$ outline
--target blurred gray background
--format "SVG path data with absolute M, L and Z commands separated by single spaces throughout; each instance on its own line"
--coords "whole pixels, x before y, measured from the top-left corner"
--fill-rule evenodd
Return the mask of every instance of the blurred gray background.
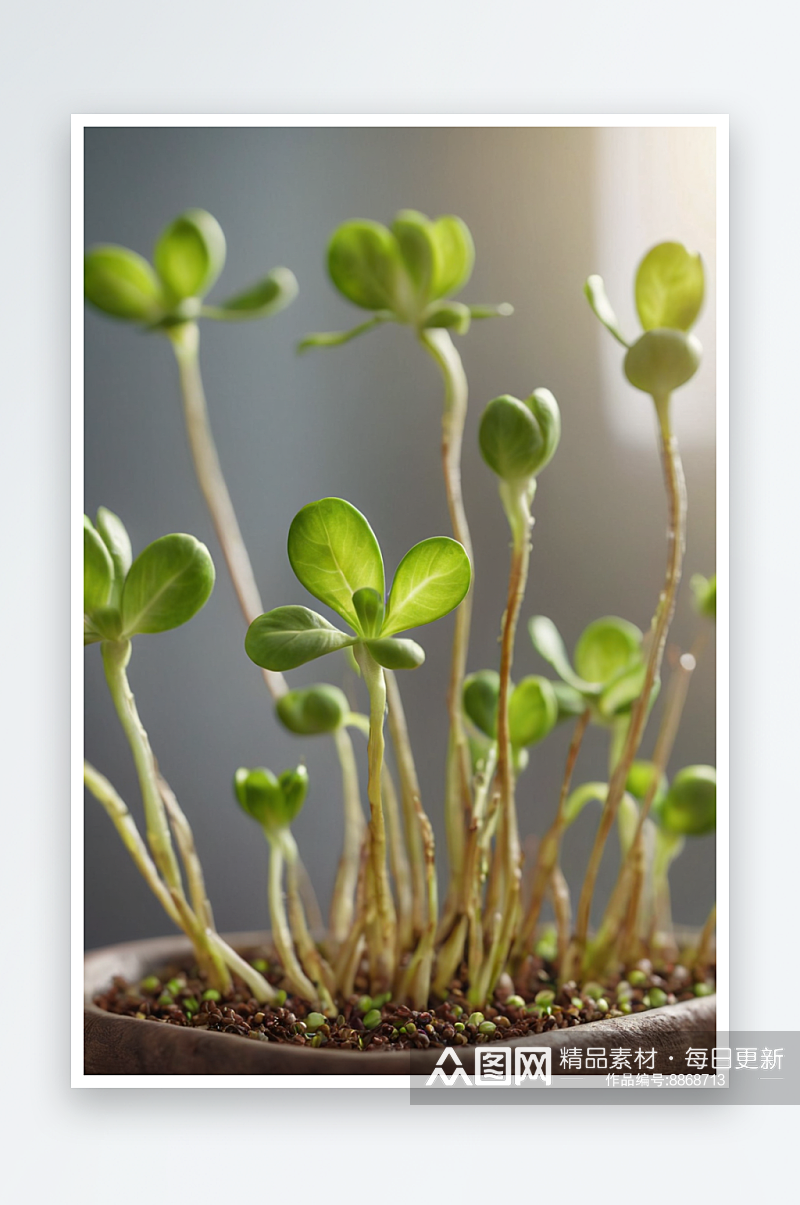
M 306 332 L 351 327 L 361 314 L 335 294 L 324 273 L 324 246 L 337 223 L 358 216 L 388 222 L 400 207 L 462 216 L 478 247 L 475 270 L 461 300 L 514 303 L 513 318 L 476 324 L 458 344 L 468 374 L 471 398 L 462 469 L 477 571 L 470 670 L 495 666 L 508 563 L 508 536 L 493 476 L 480 459 L 475 436 L 482 406 L 500 392 L 523 396 L 541 384 L 553 389 L 562 409 L 563 433 L 559 452 L 538 483 L 531 575 L 522 618 L 541 612 L 555 619 L 570 648 L 590 619 L 617 613 L 647 628 L 661 584 L 665 559 L 665 505 L 649 399 L 627 386 L 621 371 L 622 349 L 599 327 L 581 293 L 586 275 L 601 272 L 625 327 L 633 334 L 632 278 L 640 255 L 655 242 L 676 237 L 702 252 L 709 273 L 709 296 L 697 332 L 707 352 L 702 370 L 673 403 L 690 496 L 685 579 L 671 641 L 686 650 L 700 630 L 690 604 L 689 575 L 714 569 L 714 134 L 712 130 L 95 128 L 85 133 L 85 230 L 87 243 L 119 242 L 147 255 L 164 224 L 189 205 L 207 208 L 220 220 L 228 240 L 227 266 L 211 297 L 225 297 L 280 263 L 294 269 L 301 294 L 287 311 L 262 323 L 202 326 L 201 361 L 219 451 L 266 606 L 311 601 L 290 571 L 284 546 L 290 519 L 305 502 L 331 494 L 346 497 L 369 517 L 384 550 L 388 574 L 414 541 L 450 531 L 439 467 L 441 384 L 436 368 L 403 327 L 387 326 L 343 348 L 296 355 L 295 344 Z M 136 551 L 165 532 L 187 530 L 207 542 L 218 567 L 217 588 L 205 609 L 184 629 L 136 639 L 129 677 L 161 766 L 191 819 L 221 930 L 266 926 L 266 842 L 233 802 L 230 783 L 236 766 L 266 764 L 276 771 L 306 760 L 312 789 L 294 829 L 324 908 L 333 882 L 342 829 L 338 767 L 330 740 L 293 738 L 276 724 L 261 676 L 243 652 L 244 627 L 185 446 L 175 364 L 167 341 L 87 312 L 85 330 L 86 510 L 107 506 L 124 518 Z M 86 799 L 86 945 L 91 946 L 167 932 L 170 928 L 99 805 Z M 445 869 L 441 798 L 446 737 L 445 690 L 452 618 L 421 632 L 428 661 L 401 681 L 426 806 L 434 822 Z M 98 648 L 86 653 L 86 754 L 141 815 L 134 768 L 105 687 Z M 570 731 L 562 727 L 533 753 L 518 790 L 522 834 L 542 832 L 553 816 Z M 696 672 L 670 769 L 715 759 L 714 655 L 711 641 Z M 680 923 L 701 923 L 714 899 L 714 839 L 692 839 L 672 871 L 674 915 Z M 588 808 L 565 842 L 564 869 L 576 893 L 598 815 Z M 591 729 L 573 781 L 605 777 L 607 736 Z M 296 670 L 291 684 L 329 681 L 360 691 L 336 657 Z M 517 644 L 515 676 L 544 671 L 522 625 Z M 604 862 L 597 902 L 604 902 L 617 862 L 616 838 Z M 652 749 L 657 708 L 643 750 Z

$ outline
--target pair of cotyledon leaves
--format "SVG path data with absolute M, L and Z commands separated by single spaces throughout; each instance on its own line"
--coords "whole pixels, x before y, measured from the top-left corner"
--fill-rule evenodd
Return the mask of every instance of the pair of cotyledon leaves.
M 464 335 L 472 319 L 511 314 L 512 306 L 471 306 L 445 299 L 462 288 L 471 276 L 475 255 L 473 239 L 465 223 L 454 215 L 444 215 L 432 220 L 415 210 L 400 210 L 389 228 L 371 220 L 347 221 L 334 232 L 329 243 L 327 261 L 330 278 L 341 294 L 358 307 L 373 312 L 372 320 L 349 331 L 309 335 L 299 348 L 334 346 L 344 343 L 383 322 L 393 321 L 422 329 L 449 328 Z
M 604 721 L 627 711 L 642 691 L 646 669 L 642 653 L 642 633 L 635 625 L 619 617 L 604 617 L 589 624 L 579 638 L 574 651 L 574 668 L 569 658 L 562 638 L 553 621 L 544 616 L 535 616 L 529 622 L 529 633 L 535 649 L 555 670 L 561 679 L 562 687 L 557 691 L 559 707 L 563 715 L 578 714 L 590 704 Z
M 714 767 L 706 765 L 694 765 L 681 768 L 670 785 L 665 775 L 660 776 L 652 799 L 652 815 L 661 828 L 675 836 L 702 836 L 714 831 L 716 824 L 716 772 Z M 626 782 L 626 790 L 636 799 L 642 802 L 650 795 L 657 770 L 651 761 L 635 761 L 632 766 Z
M 555 726 L 559 715 L 558 699 L 552 683 L 547 679 L 537 676 L 528 676 L 515 686 L 510 693 L 508 709 L 509 715 L 509 737 L 512 747 L 517 751 L 543 740 Z M 463 705 L 465 713 L 476 729 L 492 741 L 497 740 L 497 731 L 500 679 L 497 671 L 485 670 L 470 675 L 464 680 Z
M 151 543 L 133 560 L 130 540 L 121 519 L 105 508 L 99 508 L 95 525 L 84 515 L 84 644 L 105 640 L 125 640 L 138 633 L 155 633 L 181 626 L 200 610 L 212 592 L 215 579 L 214 565 L 207 548 L 192 536 L 178 533 L 165 536 Z
M 687 382 L 699 368 L 702 349 L 696 337 L 688 333 L 698 317 L 704 297 L 704 271 L 701 257 L 678 242 L 665 242 L 655 246 L 645 255 L 638 268 L 635 281 L 635 303 L 644 334 L 631 344 L 626 339 L 607 296 L 602 277 L 590 275 L 583 289 L 595 314 L 617 340 L 627 349 L 624 368 L 628 380 L 637 388 L 654 396 L 665 395 Z
M 413 640 L 396 638 L 400 632 L 433 622 L 453 610 L 464 598 L 471 584 L 471 564 L 461 544 L 447 537 L 433 537 L 414 546 L 402 560 L 396 572 L 386 604 L 384 566 L 379 544 L 366 518 L 348 502 L 337 498 L 326 498 L 303 507 L 292 522 L 288 539 L 288 558 L 299 581 L 315 597 L 335 611 L 350 627 L 354 635 L 343 632 L 317 613 L 303 606 L 281 606 L 257 618 L 249 627 L 245 644 L 247 653 L 258 666 L 277 672 L 289 670 L 331 652 L 363 643 L 376 662 L 388 669 L 414 668 L 424 662 L 424 652 Z
M 286 770 L 278 778 L 268 769 L 261 767 L 253 769 L 241 768 L 237 770 L 234 779 L 234 793 L 242 809 L 265 828 L 268 832 L 288 827 L 302 808 L 308 789 L 308 772 L 302 764 L 293 770 Z
M 176 218 L 165 230 L 156 243 L 152 265 L 140 255 L 126 248 L 114 245 L 97 246 L 86 252 L 84 263 L 84 286 L 87 301 L 106 315 L 158 328 L 200 317 L 223 321 L 237 321 L 260 318 L 284 308 L 297 296 L 297 281 L 287 268 L 278 268 L 249 288 L 216 305 L 205 306 L 200 303 L 217 280 L 225 264 L 226 248 L 224 233 L 214 217 L 203 209 L 190 209 Z

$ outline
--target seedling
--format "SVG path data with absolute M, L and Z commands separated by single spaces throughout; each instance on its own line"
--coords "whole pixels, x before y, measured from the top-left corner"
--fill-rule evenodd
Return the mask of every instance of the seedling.
M 99 643 L 111 698 L 134 757 L 144 808 L 147 842 L 143 842 L 133 817 L 110 781 L 86 761 L 83 775 L 88 788 L 107 811 L 137 867 L 173 922 L 188 935 L 199 965 L 214 989 L 227 992 L 231 986 L 230 969 L 241 975 L 259 1001 L 275 998 L 270 985 L 241 959 L 216 933 L 190 825 L 176 798 L 159 771 L 128 680 L 127 669 L 131 659 L 134 636 L 164 632 L 187 623 L 206 603 L 215 583 L 214 565 L 205 546 L 185 533 L 167 535 L 149 545 L 133 561 L 129 536 L 119 517 L 101 507 L 94 524 L 84 515 L 84 643 Z M 184 867 L 181 872 L 176 844 Z
M 367 933 L 373 990 L 383 991 L 392 983 L 396 964 L 396 917 L 387 875 L 385 826 L 382 800 L 383 728 L 386 697 L 384 670 L 413 669 L 425 660 L 421 646 L 397 633 L 432 622 L 453 610 L 465 597 L 471 582 L 471 565 L 463 547 L 449 537 L 434 537 L 414 546 L 400 562 L 386 602 L 383 558 L 376 537 L 364 516 L 345 500 L 330 498 L 305 506 L 293 520 L 288 537 L 288 558 L 299 581 L 313 596 L 336 612 L 350 626 L 350 632 L 340 631 L 319 614 L 303 606 L 283 606 L 261 616 L 250 625 L 244 644 L 249 657 L 260 667 L 282 672 L 334 651 L 351 648 L 370 695 L 368 796 L 370 807 L 370 868 L 366 894 L 374 893 L 376 920 Z
M 717 783 L 711 766 L 688 766 L 668 781 L 667 769 L 688 686 L 704 637 L 687 654 L 671 653 L 659 729 L 650 759 L 640 752 L 661 679 L 667 637 L 682 572 L 686 506 L 681 463 L 670 419 L 671 394 L 691 378 L 700 362 L 700 346 L 691 331 L 704 297 L 702 261 L 677 243 L 664 243 L 647 253 L 637 271 L 635 293 L 642 334 L 629 344 L 596 277 L 590 277 L 585 292 L 598 318 L 625 348 L 624 371 L 630 383 L 653 398 L 668 504 L 667 572 L 648 632 L 615 615 L 589 622 L 570 657 L 554 622 L 538 614 L 527 623 L 532 644 L 557 679 L 529 673 L 514 683 L 515 644 L 530 569 L 532 512 L 539 476 L 556 454 L 561 430 L 560 410 L 550 390 L 538 387 L 525 399 L 499 395 L 484 408 L 479 427 L 480 453 L 496 479 L 512 541 L 497 665 L 467 675 L 472 552 L 461 487 L 460 454 L 467 400 L 466 378 L 451 334 L 465 335 L 473 319 L 510 313 L 509 306 L 469 306 L 453 298 L 470 278 L 475 247 L 463 221 L 402 211 L 389 228 L 363 220 L 336 230 L 328 248 L 328 273 L 338 292 L 371 316 L 349 332 L 309 336 L 300 347 L 332 347 L 390 322 L 408 328 L 439 366 L 445 385 L 442 458 L 453 535 L 424 539 L 402 558 L 387 593 L 383 554 L 366 517 L 341 498 L 323 498 L 304 507 L 289 526 L 288 558 L 301 585 L 342 623 L 301 604 L 263 609 L 211 439 L 197 360 L 197 321 L 260 317 L 289 303 L 296 287 L 292 275 L 279 269 L 254 289 L 218 306 L 205 302 L 224 262 L 224 237 L 211 215 L 193 209 L 172 223 L 157 244 L 153 266 L 122 248 L 98 248 L 86 255 L 86 296 L 99 310 L 169 337 L 178 359 L 188 431 L 200 480 L 248 623 L 245 652 L 264 673 L 279 722 L 300 740 L 329 735 L 339 755 L 344 803 L 344 841 L 325 935 L 319 934 L 301 892 L 302 868 L 291 826 L 310 790 L 304 765 L 277 776 L 265 768 L 237 770 L 233 790 L 242 809 L 261 826 L 269 845 L 268 897 L 273 940 L 285 988 L 307 1006 L 297 1028 L 315 1048 L 326 1044 L 346 1002 L 361 1017 L 351 1045 L 391 1040 L 425 1044 L 425 1017 L 385 1027 L 382 1011 L 391 1001 L 425 1011 L 459 977 L 468 1005 L 453 1005 L 453 1041 L 491 1041 L 509 1022 L 487 1009 L 494 999 L 533 1019 L 559 1011 L 558 990 L 565 984 L 575 1013 L 586 999 L 600 1012 L 633 1010 L 633 992 L 648 982 L 636 961 L 656 951 L 674 957 L 668 874 L 687 837 L 713 831 Z M 153 543 L 133 562 L 125 529 L 109 511 L 85 526 L 85 637 L 100 646 L 111 693 L 137 763 L 146 819 L 146 844 L 111 784 L 87 765 L 86 783 L 106 807 L 143 874 L 173 920 L 189 935 L 209 989 L 181 1001 L 187 1017 L 226 995 L 235 971 L 261 1002 L 286 998 L 229 948 L 215 931 L 189 824 L 159 773 L 126 678 L 133 638 L 186 623 L 208 599 L 215 575 L 208 551 L 190 536 L 171 535 Z M 426 654 L 410 633 L 456 611 L 447 701 L 449 725 L 444 798 L 450 874 L 444 908 L 439 913 L 433 831 L 424 810 L 396 673 L 421 666 Z M 516 791 L 532 750 L 565 720 L 574 725 L 554 817 L 539 844 L 524 893 Z M 559 862 L 563 835 L 592 802 L 602 809 L 573 927 L 569 890 Z M 290 690 L 283 675 L 332 652 L 345 652 L 369 694 L 368 715 L 362 715 L 341 688 L 323 683 Z M 589 918 L 600 861 L 615 822 L 622 851 L 620 874 L 597 932 L 589 936 Z M 589 724 L 608 730 L 608 782 L 571 783 Z M 362 813 L 353 729 L 367 737 L 369 822 Z M 692 587 L 699 616 L 715 617 L 716 580 L 694 575 Z M 692 960 L 704 989 L 714 923 L 713 910 Z M 533 953 L 551 964 L 525 992 L 515 991 Z M 387 704 L 397 783 L 383 754 Z M 541 929 L 541 910 L 549 891 L 556 925 Z M 644 1000 L 650 1008 L 667 1002 L 663 990 L 650 984 Z M 174 1001 L 176 993 L 158 979 L 155 988 Z

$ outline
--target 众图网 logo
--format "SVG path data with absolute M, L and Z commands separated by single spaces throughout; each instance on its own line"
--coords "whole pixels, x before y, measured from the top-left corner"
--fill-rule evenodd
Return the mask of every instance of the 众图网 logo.
M 513 1052 L 513 1077 L 512 1072 L 512 1050 L 508 1047 L 495 1047 L 481 1046 L 476 1049 L 474 1078 L 470 1079 L 455 1049 L 451 1046 L 444 1049 L 426 1083 L 427 1088 L 440 1080 L 445 1087 L 451 1087 L 455 1083 L 479 1087 L 520 1085 L 527 1081 L 541 1080 L 548 1087 L 551 1083 L 551 1050 L 545 1047 L 518 1047 Z

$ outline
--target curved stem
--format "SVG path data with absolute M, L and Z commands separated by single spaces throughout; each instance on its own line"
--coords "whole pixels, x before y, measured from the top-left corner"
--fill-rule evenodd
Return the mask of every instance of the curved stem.
M 353 919 L 361 847 L 366 826 L 362 810 L 357 768 L 351 737 L 343 726 L 334 731 L 334 739 L 341 767 L 344 807 L 344 835 L 342 852 L 337 872 L 331 904 L 329 925 L 332 938 L 338 944 L 344 941 L 350 931 Z
M 144 807 L 147 839 L 156 865 L 169 888 L 183 894 L 180 872 L 173 848 L 166 812 L 159 788 L 157 768 L 148 737 L 138 713 L 126 672 L 131 653 L 130 641 L 113 642 L 103 641 L 101 648 L 106 678 L 117 713 L 132 751 L 140 785 Z
M 468 651 L 472 605 L 472 586 L 456 612 L 447 701 L 450 721 L 445 794 L 445 815 L 450 875 L 445 914 L 453 917 L 461 896 L 466 834 L 465 816 L 469 809 L 470 761 L 468 744 L 462 716 L 462 696 Z M 468 398 L 468 385 L 461 360 L 448 332 L 442 328 L 420 331 L 420 341 L 439 366 L 445 386 L 441 452 L 447 502 L 454 536 L 463 546 L 472 564 L 473 560 L 472 543 L 462 497 L 460 461 Z
M 282 966 L 285 979 L 292 991 L 311 1003 L 317 1003 L 317 995 L 314 987 L 305 974 L 297 958 L 285 909 L 282 881 L 284 858 L 280 841 L 266 833 L 270 848 L 268 894 L 273 938 Z
M 390 990 L 394 975 L 396 956 L 396 917 L 388 879 L 386 833 L 381 793 L 384 750 L 383 726 L 386 703 L 386 691 L 383 670 L 364 645 L 357 644 L 353 650 L 369 693 L 370 703 L 370 726 L 368 748 L 368 795 L 370 807 L 370 823 L 369 828 L 372 881 L 375 893 L 376 925 L 372 928 L 368 925 L 368 940 L 371 944 L 370 957 L 375 982 L 371 986 L 372 995 Z
M 413 942 L 412 897 L 411 877 L 396 788 L 388 768 L 384 760 L 382 772 L 382 785 L 388 835 L 389 862 L 397 900 L 397 936 L 399 954 L 412 948 Z
M 668 505 L 668 525 L 667 530 L 668 558 L 664 585 L 651 626 L 648 656 L 642 692 L 633 707 L 628 731 L 619 760 L 611 777 L 609 789 L 584 880 L 578 906 L 575 932 L 562 973 L 567 979 L 576 978 L 586 947 L 593 894 L 605 845 L 623 795 L 629 771 L 640 745 L 647 718 L 651 693 L 661 664 L 667 635 L 674 612 L 678 588 L 681 577 L 685 540 L 686 495 L 683 472 L 678 446 L 670 425 L 670 395 L 654 398 L 658 421 L 660 448 Z
M 291 831 L 287 828 L 282 831 L 280 838 L 286 863 L 287 896 L 290 927 L 302 965 L 316 987 L 323 1010 L 328 1016 L 336 1016 L 336 1011 L 331 995 L 335 988 L 334 976 L 330 967 L 320 954 L 310 933 L 300 893 L 298 873 L 300 862 L 297 846 Z
M 84 781 L 87 788 L 107 812 L 139 871 L 173 923 L 189 935 L 169 892 L 160 878 L 155 865 L 139 832 L 134 819 L 124 802 L 107 778 L 85 760 L 84 765 Z
M 248 625 L 264 611 L 251 564 L 221 467 L 210 424 L 199 364 L 199 332 L 196 322 L 187 322 L 171 328 L 168 332 L 178 366 L 187 436 L 198 482 L 207 504 L 240 606 Z M 279 698 L 288 689 L 282 674 L 264 669 L 262 673 L 273 698 Z

